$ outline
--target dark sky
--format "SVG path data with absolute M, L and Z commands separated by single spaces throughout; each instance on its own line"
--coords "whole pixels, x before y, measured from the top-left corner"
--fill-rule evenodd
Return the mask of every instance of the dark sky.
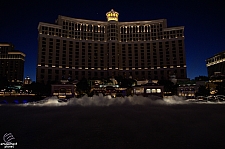
M 142 20 L 167 19 L 168 27 L 179 26 L 185 26 L 185 49 L 187 61 L 187 74 L 190 79 L 200 75 L 207 75 L 205 60 L 217 53 L 225 50 L 225 22 L 224 18 L 225 10 L 223 7 L 223 1 L 219 0 L 215 1 L 211 0 L 205 1 L 201 0 L 197 1 L 191 0 L 153 0 L 143 0 L 135 1 L 131 0 L 117 1 L 118 0 L 108 1 L 94 0 L 88 1 L 82 0 L 78 1 L 74 0 L 69 0 L 65 1 L 59 0 L 55 1 L 51 0 L 46 1 L 42 0 L 22 0 L 18 1 L 6 0 L 0 3 L 0 42 L 10 42 L 14 44 L 17 50 L 23 51 L 26 55 L 25 68 L 24 76 L 29 75 L 34 82 L 36 79 L 36 74 L 37 52 L 38 46 L 37 42 L 38 32 L 37 28 L 39 22 L 54 23 L 58 16 L 58 15 L 62 15 L 75 18 L 106 21 L 105 13 L 113 8 L 115 11 L 119 12 L 119 21 L 135 21 Z

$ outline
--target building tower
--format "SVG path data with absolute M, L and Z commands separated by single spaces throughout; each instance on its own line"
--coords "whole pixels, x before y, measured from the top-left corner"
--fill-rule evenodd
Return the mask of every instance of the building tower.
M 23 81 L 24 68 L 25 54 L 19 51 L 14 49 L 14 45 L 9 43 L 0 43 L 0 76 L 1 78 L 5 78 L 9 81 L 7 82 L 18 83 L 22 83 Z
M 24 78 L 24 84 L 31 84 L 32 82 L 31 78 L 28 76 Z
M 153 20 L 147 21 L 119 22 L 119 13 L 113 10 L 106 13 L 106 17 L 107 21 L 99 21 L 71 18 L 72 17 L 59 16 L 55 24 L 46 23 L 40 22 L 38 26 L 38 56 L 37 73 L 36 77 L 37 82 L 42 82 L 46 83 L 50 81 L 57 81 L 70 78 L 79 80 L 83 77 L 90 79 L 100 79 L 115 76 L 132 77 L 133 79 L 142 80 L 149 79 L 153 80 L 168 79 L 172 76 L 176 76 L 176 79 L 186 79 L 186 60 L 184 46 L 184 26 L 174 27 L 167 27 L 166 19 Z
M 120 56 L 119 49 L 118 44 L 119 46 L 118 39 L 118 19 L 119 13 L 111 9 L 112 10 L 106 13 L 108 23 L 107 26 L 107 31 L 106 29 L 107 35 L 107 49 L 108 67 L 108 76 L 116 76 L 119 74 L 117 73 L 116 73 L 119 68 L 120 60 Z

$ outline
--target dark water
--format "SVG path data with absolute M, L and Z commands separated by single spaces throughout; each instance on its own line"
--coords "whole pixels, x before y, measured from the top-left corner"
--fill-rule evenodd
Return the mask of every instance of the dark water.
M 38 106 L 34 105 L 30 106 L 8 105 L 0 105 L 1 124 L 0 135 L 0 143 L 5 143 L 1 138 L 5 133 L 12 133 L 15 139 L 12 141 L 18 144 L 13 148 L 30 149 L 46 149 L 57 148 L 62 149 L 73 148 L 71 149 L 84 148 L 90 149 L 94 148 L 101 149 L 106 149 L 110 148 L 115 149 L 132 148 L 136 149 L 143 148 L 186 148 L 190 149 L 197 148 L 225 148 L 225 104 L 159 104 L 131 105 L 127 104 L 119 105 L 115 104 L 108 106 L 84 106 L 71 104 L 62 106 L 56 106 L 51 104 L 51 106 Z

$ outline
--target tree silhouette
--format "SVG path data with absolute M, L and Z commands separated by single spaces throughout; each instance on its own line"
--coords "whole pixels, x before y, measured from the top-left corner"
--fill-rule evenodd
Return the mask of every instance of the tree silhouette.
M 123 87 L 128 88 L 133 86 L 133 84 L 137 84 L 137 81 L 133 79 L 127 78 L 125 78 L 121 80 L 121 87 Z
M 199 86 L 197 93 L 196 91 L 196 96 L 206 96 L 210 95 L 210 93 L 209 88 L 208 90 L 205 86 L 201 85 L 202 86 Z
M 9 83 L 6 77 L 0 77 L 0 89 L 2 89 L 10 85 L 9 84 Z
M 90 89 L 90 87 L 86 78 L 82 78 L 77 84 L 76 87 L 77 85 L 77 91 L 81 93 L 89 93 Z
M 216 87 L 217 93 L 217 95 L 225 95 L 225 81 L 218 83 Z

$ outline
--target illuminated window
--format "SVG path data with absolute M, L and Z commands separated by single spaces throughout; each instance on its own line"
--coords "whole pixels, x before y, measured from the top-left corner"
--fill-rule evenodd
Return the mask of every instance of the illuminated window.
M 152 93 L 156 93 L 156 89 L 152 89 Z
M 161 89 L 157 89 L 157 93 L 161 93 Z
M 151 93 L 151 89 L 146 89 L 146 93 Z

